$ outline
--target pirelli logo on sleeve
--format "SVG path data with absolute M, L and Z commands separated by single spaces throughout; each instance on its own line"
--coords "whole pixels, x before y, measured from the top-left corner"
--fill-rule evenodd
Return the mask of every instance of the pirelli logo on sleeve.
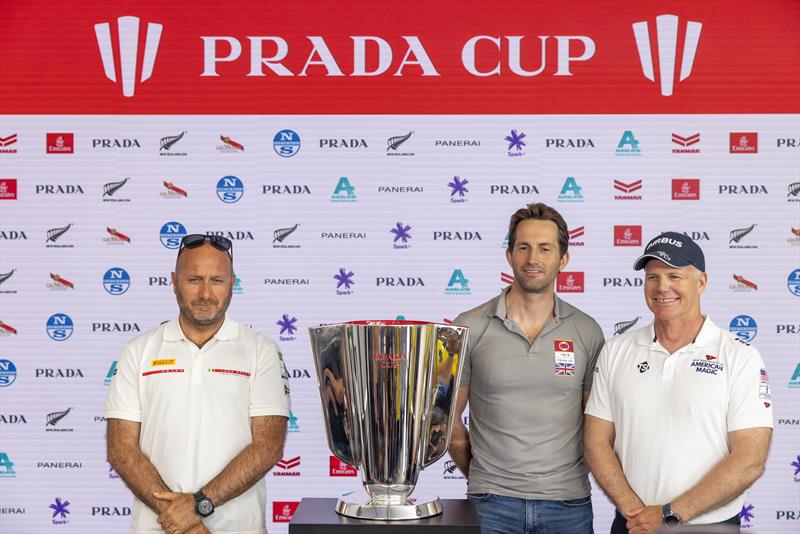
M 150 364 L 150 367 L 171 366 L 176 364 L 176 359 L 172 358 L 170 359 L 153 359 Z

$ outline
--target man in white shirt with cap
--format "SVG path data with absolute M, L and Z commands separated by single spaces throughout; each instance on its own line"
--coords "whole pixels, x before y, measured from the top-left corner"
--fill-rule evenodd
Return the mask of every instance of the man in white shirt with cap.
M 283 359 L 275 342 L 226 316 L 235 281 L 231 241 L 223 237 L 194 234 L 182 238 L 172 282 L 180 311 L 178 319 L 166 323 L 128 342 L 119 361 L 106 404 L 108 460 L 135 496 L 130 532 L 180 534 L 264 534 L 265 528 L 266 489 L 263 477 L 282 456 L 289 410 L 289 392 Z
M 737 524 L 747 488 L 763 474 L 772 432 L 772 407 L 766 370 L 759 352 L 700 313 L 700 298 L 708 283 L 703 252 L 697 244 L 683 234 L 668 231 L 651 240 L 633 266 L 635 270 L 645 270 L 644 298 L 654 317 L 652 324 L 636 331 L 623 334 L 607 342 L 598 359 L 594 384 L 585 412 L 585 455 L 591 472 L 618 509 L 610 534 L 642 534 L 656 532 L 660 527 L 684 524 Z

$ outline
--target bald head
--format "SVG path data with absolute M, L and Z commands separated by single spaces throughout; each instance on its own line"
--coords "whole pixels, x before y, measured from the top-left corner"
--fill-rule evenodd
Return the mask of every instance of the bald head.
M 177 258 L 175 270 L 172 274 L 173 287 L 184 323 L 198 329 L 219 327 L 224 320 L 225 313 L 230 303 L 235 277 L 232 268 L 232 260 L 228 253 L 220 250 L 207 242 L 197 248 L 183 248 Z

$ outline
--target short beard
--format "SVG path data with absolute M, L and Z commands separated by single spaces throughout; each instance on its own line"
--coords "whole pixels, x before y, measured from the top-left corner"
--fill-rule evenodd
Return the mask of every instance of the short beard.
M 189 324 L 199 330 L 203 330 L 221 323 L 224 319 L 227 310 L 230 304 L 232 296 L 232 286 L 231 290 L 220 304 L 220 308 L 218 313 L 212 317 L 203 319 L 195 317 L 192 313 L 189 305 L 185 304 L 180 289 L 176 287 L 175 289 L 181 315 Z

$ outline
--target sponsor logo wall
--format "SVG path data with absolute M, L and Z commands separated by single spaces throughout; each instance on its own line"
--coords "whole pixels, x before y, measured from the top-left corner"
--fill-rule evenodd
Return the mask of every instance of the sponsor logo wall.
M 657 107 L 703 88 L 705 49 L 713 49 L 713 21 L 684 8 L 674 20 L 648 8 L 633 14 L 625 3 L 625 34 L 618 35 L 632 66 L 613 105 L 601 94 L 598 106 L 540 115 L 516 114 L 513 107 L 477 112 L 471 96 L 460 115 L 457 100 L 393 116 L 391 107 L 335 108 L 336 117 L 324 114 L 323 95 L 311 94 L 304 116 L 292 100 L 282 110 L 278 92 L 267 113 L 234 105 L 228 115 L 205 116 L 182 103 L 182 70 L 173 93 L 164 85 L 175 60 L 170 50 L 181 31 L 174 16 L 121 17 L 105 8 L 89 26 L 87 64 L 100 111 L 42 104 L 39 111 L 13 99 L 0 108 L 0 330 L 0 531 L 38 534 L 66 528 L 88 533 L 127 532 L 132 496 L 105 460 L 104 400 L 126 341 L 177 316 L 170 276 L 181 237 L 189 233 L 228 236 L 233 242 L 237 282 L 229 314 L 280 343 L 291 384 L 292 411 L 284 457 L 267 477 L 269 532 L 284 533 L 301 497 L 330 497 L 362 487 L 356 471 L 329 454 L 306 328 L 325 322 L 398 318 L 442 322 L 497 295 L 514 278 L 504 256 L 510 215 L 528 202 L 544 202 L 560 210 L 569 224 L 570 262 L 556 282 L 561 297 L 594 316 L 609 337 L 647 325 L 651 316 L 642 298 L 643 276 L 630 268 L 646 242 L 660 231 L 675 230 L 691 236 L 704 248 L 710 281 L 702 305 L 714 322 L 759 349 L 765 361 L 775 413 L 774 440 L 765 475 L 753 486 L 741 514 L 744 526 L 775 534 L 791 528 L 800 492 L 800 247 L 800 124 L 796 103 L 783 110 L 719 110 L 699 99 L 689 114 Z M 587 21 L 586 39 L 559 40 L 553 21 L 546 68 L 534 76 L 533 56 L 511 67 L 506 56 L 497 68 L 532 87 L 566 83 L 552 74 L 566 68 L 578 80 L 605 44 Z M 395 48 L 386 76 L 351 78 L 358 69 L 379 68 L 351 57 L 340 81 L 388 87 L 407 50 L 404 81 L 422 88 L 431 68 L 447 78 L 440 50 L 426 41 L 388 39 Z M 236 64 L 244 75 L 250 46 L 244 32 L 229 39 L 230 59 L 203 40 L 205 52 L 187 51 L 213 95 L 212 109 L 222 114 L 215 82 L 233 79 Z M 513 49 L 514 40 L 475 30 L 473 48 L 453 48 L 466 77 L 493 83 L 486 51 Z M 419 490 L 448 498 L 464 497 L 466 482 L 447 455 L 420 475 Z M 284 77 L 296 88 L 312 43 L 295 32 L 285 37 L 291 52 Z M 343 54 L 330 40 L 330 60 L 319 40 L 307 72 L 319 85 Z M 678 27 L 681 47 L 672 72 L 655 59 L 655 43 Z M 614 512 L 599 488 L 593 489 L 596 530 L 606 531 Z M 658 111 L 622 106 L 625 88 L 633 85 Z M 131 70 L 119 58 L 123 36 L 139 35 Z M 262 62 L 264 87 L 283 76 L 278 60 Z M 472 50 L 483 59 L 476 62 L 461 50 Z M 386 50 L 376 39 L 361 45 Z

